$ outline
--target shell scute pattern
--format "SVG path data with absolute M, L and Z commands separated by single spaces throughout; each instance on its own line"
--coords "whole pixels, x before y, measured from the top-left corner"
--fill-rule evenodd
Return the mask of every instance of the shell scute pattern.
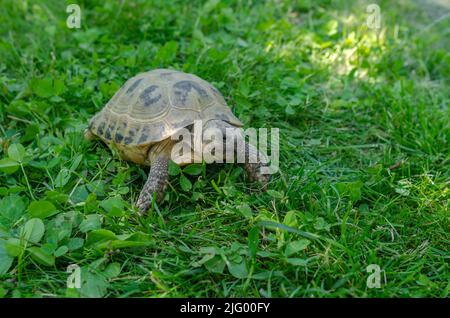
M 204 88 L 198 83 L 194 81 L 190 80 L 183 80 L 178 82 L 173 85 L 173 89 L 176 102 L 182 104 L 180 105 L 186 106 L 189 102 L 193 103 L 192 99 L 197 98 L 196 102 L 200 105 L 206 105 L 212 102 L 212 97 L 208 93 L 205 88 Z
M 218 90 L 209 83 L 194 75 L 167 69 L 159 69 L 139 74 L 126 82 L 122 87 L 111 99 L 102 110 L 91 119 L 89 129 L 105 141 L 130 146 L 136 146 L 149 145 L 163 140 L 169 137 L 181 128 L 191 125 L 198 119 L 208 120 L 213 119 L 221 119 L 237 126 L 242 126 L 240 120 L 236 118 Z
M 133 85 L 129 86 L 127 90 L 126 89 L 126 94 L 130 95 L 137 87 L 142 81 L 144 79 L 140 78 L 136 80 L 131 84 Z
M 151 85 L 143 90 L 139 97 L 141 101 L 145 107 L 149 107 L 150 105 L 155 103 L 161 99 L 161 93 L 157 91 L 159 86 L 155 85 Z

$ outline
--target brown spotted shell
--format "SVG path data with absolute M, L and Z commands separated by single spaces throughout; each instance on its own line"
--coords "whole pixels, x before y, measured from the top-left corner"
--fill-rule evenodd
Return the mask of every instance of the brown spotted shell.
M 99 113 L 90 120 L 89 129 L 92 133 L 98 136 L 106 142 L 124 146 L 128 149 L 153 144 L 169 137 L 180 129 L 193 124 L 195 120 L 200 120 L 220 119 L 239 127 L 243 125 L 239 119 L 235 116 L 227 105 L 222 95 L 211 84 L 195 75 L 168 69 L 158 69 L 142 73 L 128 80 L 118 91 Z

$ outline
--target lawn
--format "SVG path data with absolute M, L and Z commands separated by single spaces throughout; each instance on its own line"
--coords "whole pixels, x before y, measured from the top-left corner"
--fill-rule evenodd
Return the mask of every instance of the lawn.
M 379 28 L 374 27 L 367 1 L 243 1 L 239 0 L 221 1 L 75 1 L 81 6 L 81 28 L 68 28 L 66 6 L 74 1 L 1 0 L 0 21 L 0 297 L 432 297 L 448 297 L 450 288 L 449 251 L 449 208 L 450 153 L 448 143 L 450 127 L 450 7 L 446 1 L 378 1 L 381 17 Z M 268 191 L 259 193 L 238 164 L 197 165 L 183 170 L 171 169 L 170 183 L 163 202 L 139 218 L 133 205 L 147 177 L 148 169 L 122 160 L 101 142 L 86 142 L 82 135 L 90 117 L 99 111 L 129 77 L 156 68 L 171 68 L 195 74 L 216 85 L 246 127 L 280 128 L 280 172 L 272 176 Z M 81 289 L 66 283 L 81 271 Z M 377 287 L 370 283 L 378 272 L 381 278 Z

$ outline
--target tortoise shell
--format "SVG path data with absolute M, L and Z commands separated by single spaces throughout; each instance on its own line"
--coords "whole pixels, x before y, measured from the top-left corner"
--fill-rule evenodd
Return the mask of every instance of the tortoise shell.
M 209 83 L 195 75 L 168 69 L 158 69 L 141 73 L 127 81 L 116 93 L 100 112 L 95 115 L 89 122 L 89 130 L 106 142 L 124 146 L 128 149 L 136 147 L 141 148 L 161 141 L 171 136 L 179 130 L 192 124 L 197 120 L 207 121 L 213 119 L 220 119 L 238 127 L 243 126 L 242 122 L 235 116 L 227 105 L 221 93 Z

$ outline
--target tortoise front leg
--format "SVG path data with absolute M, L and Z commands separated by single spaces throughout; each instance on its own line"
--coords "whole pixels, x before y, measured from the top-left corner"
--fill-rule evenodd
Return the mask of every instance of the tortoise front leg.
M 159 202 L 164 198 L 164 192 L 168 182 L 168 170 L 169 156 L 165 153 L 161 153 L 152 161 L 148 179 L 143 188 L 140 194 L 136 204 L 138 208 L 139 214 L 142 215 L 150 208 L 153 198 L 153 193 L 156 193 L 156 201 Z

